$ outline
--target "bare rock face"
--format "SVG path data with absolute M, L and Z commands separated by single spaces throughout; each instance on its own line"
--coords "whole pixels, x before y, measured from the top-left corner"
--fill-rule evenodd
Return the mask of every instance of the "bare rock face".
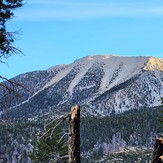
M 88 56 L 75 61 L 71 64 L 67 65 L 62 65 L 56 66 L 44 71 L 36 71 L 20 75 L 12 79 L 24 85 L 28 88 L 29 92 L 19 89 L 17 90 L 21 96 L 21 98 L 11 102 L 9 106 L 11 114 L 15 116 L 24 116 L 29 117 L 40 114 L 46 113 L 50 110 L 59 109 L 67 109 L 74 105 L 79 104 L 89 113 L 95 115 L 109 115 L 113 113 L 119 113 L 131 109 L 138 109 L 144 107 L 151 107 L 160 105 L 160 97 L 163 97 L 163 59 L 153 58 L 155 57 L 127 57 L 108 55 L 96 55 L 92 56 Z M 9 101 L 2 95 L 4 94 L 0 90 L 1 100 L 6 103 Z

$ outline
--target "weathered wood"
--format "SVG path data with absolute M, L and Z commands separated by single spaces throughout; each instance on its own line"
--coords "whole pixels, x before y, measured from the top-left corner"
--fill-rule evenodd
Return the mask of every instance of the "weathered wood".
M 151 163 L 163 163 L 163 138 L 157 138 L 156 140 L 155 138 L 155 143 L 153 152 L 152 161 Z
M 69 136 L 68 145 L 69 163 L 79 163 L 81 162 L 80 157 L 80 106 L 76 105 L 77 106 L 72 107 L 69 115 Z

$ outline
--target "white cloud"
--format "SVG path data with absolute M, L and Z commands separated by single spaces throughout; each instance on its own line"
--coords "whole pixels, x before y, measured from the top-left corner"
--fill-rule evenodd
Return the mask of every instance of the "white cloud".
M 17 19 L 30 20 L 63 20 L 84 19 L 88 19 L 104 17 L 117 16 L 149 16 L 153 15 L 158 16 L 163 16 L 163 6 L 155 6 L 145 3 L 93 3 L 83 3 L 59 1 L 51 0 L 30 0 L 32 1 L 28 1 L 29 5 L 28 9 L 24 9 L 17 13 L 18 16 Z M 35 7 L 34 3 L 35 4 L 39 5 Z

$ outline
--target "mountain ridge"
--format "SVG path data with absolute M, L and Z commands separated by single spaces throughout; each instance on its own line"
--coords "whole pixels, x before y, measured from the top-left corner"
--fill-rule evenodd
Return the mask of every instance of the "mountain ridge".
M 163 59 L 159 59 L 154 57 L 146 57 L 139 56 L 131 57 L 108 55 L 91 55 L 74 61 L 73 63 L 66 65 L 58 65 L 43 71 L 37 71 L 24 74 L 18 76 L 12 79 L 23 84 L 27 84 L 33 92 L 27 96 L 24 95 L 24 100 L 19 100 L 16 104 L 12 104 L 10 108 L 23 111 L 24 109 L 31 110 L 37 114 L 43 110 L 59 108 L 67 108 L 73 105 L 78 104 L 82 105 L 91 114 L 109 115 L 114 112 L 116 113 L 131 109 L 137 109 L 143 107 L 151 107 L 159 105 L 159 100 L 163 95 Z M 21 94 L 26 94 L 28 93 L 21 93 L 22 89 L 17 91 Z M 33 82 L 33 85 L 28 84 Z

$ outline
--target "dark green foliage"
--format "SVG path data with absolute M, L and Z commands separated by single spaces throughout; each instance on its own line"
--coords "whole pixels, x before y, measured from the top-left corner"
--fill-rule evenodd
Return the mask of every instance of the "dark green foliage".
M 15 122 L 5 121 L 5 123 L 0 123 L 0 162 L 13 162 L 11 161 L 20 162 L 29 162 L 27 161 L 31 159 L 28 157 L 28 153 L 31 152 L 32 152 L 32 148 L 33 148 L 31 143 L 36 141 L 36 133 L 40 132 L 43 127 L 42 122 L 37 121 L 17 121 Z
M 139 153 L 141 158 L 148 160 L 152 157 L 146 154 L 145 149 L 153 149 L 153 142 L 156 135 L 162 131 L 156 127 L 157 125 L 158 117 L 161 113 L 161 106 L 156 108 L 146 108 L 139 110 L 132 110 L 121 114 L 103 117 L 93 117 L 89 116 L 85 117 L 81 117 L 81 145 L 82 163 L 93 163 L 103 158 L 107 159 L 109 154 L 117 152 L 120 149 L 127 149 L 129 146 L 135 149 L 139 149 L 139 151 L 131 152 L 127 153 L 123 153 L 119 155 L 121 159 L 130 160 L 129 162 L 133 162 L 137 160 Z M 61 137 L 60 132 L 63 131 L 59 128 L 57 129 L 52 137 L 54 136 L 53 143 L 49 136 L 51 132 L 51 127 L 56 124 L 52 124 L 52 126 L 48 126 L 46 130 L 50 129 L 48 133 L 45 135 L 44 139 L 40 139 L 40 143 L 36 143 L 36 137 L 44 132 L 43 128 L 43 124 L 51 119 L 48 114 L 45 118 L 38 117 L 31 121 L 25 119 L 18 122 L 15 122 L 10 125 L 4 126 L 0 125 L 0 133 L 4 133 L 0 135 L 0 149 L 3 153 L 7 153 L 10 159 L 13 155 L 16 147 L 19 156 L 21 154 L 20 161 L 25 160 L 26 163 L 29 156 L 30 149 L 24 151 L 20 145 L 21 144 L 25 145 L 25 147 L 28 147 L 28 144 L 32 144 L 35 148 L 34 149 L 34 155 L 43 156 L 44 162 L 46 156 L 47 160 L 50 159 L 49 153 L 59 151 L 60 156 L 67 154 L 67 148 L 64 144 L 65 140 L 61 141 L 61 146 L 58 146 L 58 140 Z M 144 152 L 140 152 L 143 146 Z M 64 128 L 68 128 L 65 125 Z M 111 158 L 114 158 L 113 154 Z M 63 160 L 59 162 L 63 163 Z M 123 163 L 129 163 L 127 161 Z M 52 149 L 55 151 L 50 151 Z
M 49 126 L 47 126 L 47 132 L 48 130 L 50 131 L 46 133 L 44 137 L 40 139 L 39 144 L 37 141 L 38 136 L 42 135 L 45 131 L 44 130 L 44 125 L 47 121 L 44 116 L 44 118 L 40 117 L 36 120 L 23 120 L 12 122 L 7 121 L 4 123 L 0 123 L 0 162 L 13 162 L 30 162 L 32 156 L 33 161 L 37 162 L 38 163 L 41 159 L 41 163 L 43 163 L 47 161 L 52 158 L 54 158 L 50 156 L 50 153 L 55 152 L 61 156 L 67 154 L 67 144 L 65 143 L 65 139 L 62 139 L 59 144 L 58 142 L 61 137 L 61 133 L 62 131 L 60 127 L 57 127 L 54 131 L 51 137 L 51 139 L 49 135 L 51 134 L 51 127 L 55 125 L 54 123 Z M 64 163 L 64 158 L 60 161 Z
M 19 49 L 14 46 L 14 42 L 16 38 L 19 33 L 18 31 L 16 32 L 9 32 L 6 27 L 6 24 L 8 20 L 10 20 L 13 16 L 14 15 L 13 11 L 18 8 L 22 6 L 23 4 L 23 0 L 0 0 L 0 63 L 3 63 L 3 59 L 5 59 L 9 57 L 14 54 L 22 53 L 20 49 Z M 7 91 L 10 94 L 14 93 L 14 96 L 18 95 L 17 94 L 14 88 L 15 87 L 19 85 L 15 83 L 10 81 L 6 78 L 2 76 L 0 76 L 0 80 L 4 81 L 8 81 L 8 83 L 12 84 L 12 87 L 9 87 L 3 83 L 0 83 L 0 88 L 3 88 L 4 90 L 3 94 L 4 93 L 5 95 Z M 4 105 L 2 101 L 1 103 L 3 105 Z M 0 93 L 1 95 L 1 91 Z M 4 106 L 3 107 L 4 109 Z
M 161 112 L 158 118 L 158 126 L 157 124 L 158 129 L 162 130 L 161 131 L 161 134 L 163 134 L 163 98 L 162 96 L 160 100 L 161 102 Z
M 66 160 L 61 159 L 61 157 L 67 154 L 67 144 L 65 140 L 66 139 L 61 139 L 62 135 L 61 133 L 62 131 L 60 127 L 52 128 L 56 125 L 53 123 L 46 128 L 44 136 L 40 138 L 38 142 L 37 141 L 36 146 L 33 152 L 30 157 L 32 158 L 33 163 L 47 163 L 51 161 L 49 160 L 53 160 L 53 162 L 55 162 L 59 161 L 63 162 Z
M 8 32 L 6 29 L 6 22 L 12 18 L 14 14 L 13 11 L 13 10 L 22 6 L 23 4 L 22 5 L 23 0 L 0 0 L 0 60 L 1 62 L 3 57 L 6 58 L 10 56 L 11 54 L 20 52 L 21 51 L 13 46 L 13 45 L 15 37 L 13 36 L 17 33 L 13 32 Z
M 105 117 L 86 117 L 81 119 L 81 149 L 82 153 L 87 151 L 91 154 L 87 157 L 90 157 L 91 160 L 93 154 L 93 159 L 97 160 L 103 156 L 101 155 L 108 155 L 108 154 L 119 150 L 119 148 L 124 148 L 130 146 L 137 148 L 141 148 L 144 147 L 148 149 L 149 148 L 153 148 L 153 141 L 156 134 L 160 133 L 160 128 L 158 131 L 157 126 L 157 119 L 161 112 L 161 108 L 160 107 L 156 108 L 147 108 L 139 110 L 138 111 L 134 110 L 129 111 L 122 114 L 109 116 Z M 102 148 L 102 153 L 101 151 Z

